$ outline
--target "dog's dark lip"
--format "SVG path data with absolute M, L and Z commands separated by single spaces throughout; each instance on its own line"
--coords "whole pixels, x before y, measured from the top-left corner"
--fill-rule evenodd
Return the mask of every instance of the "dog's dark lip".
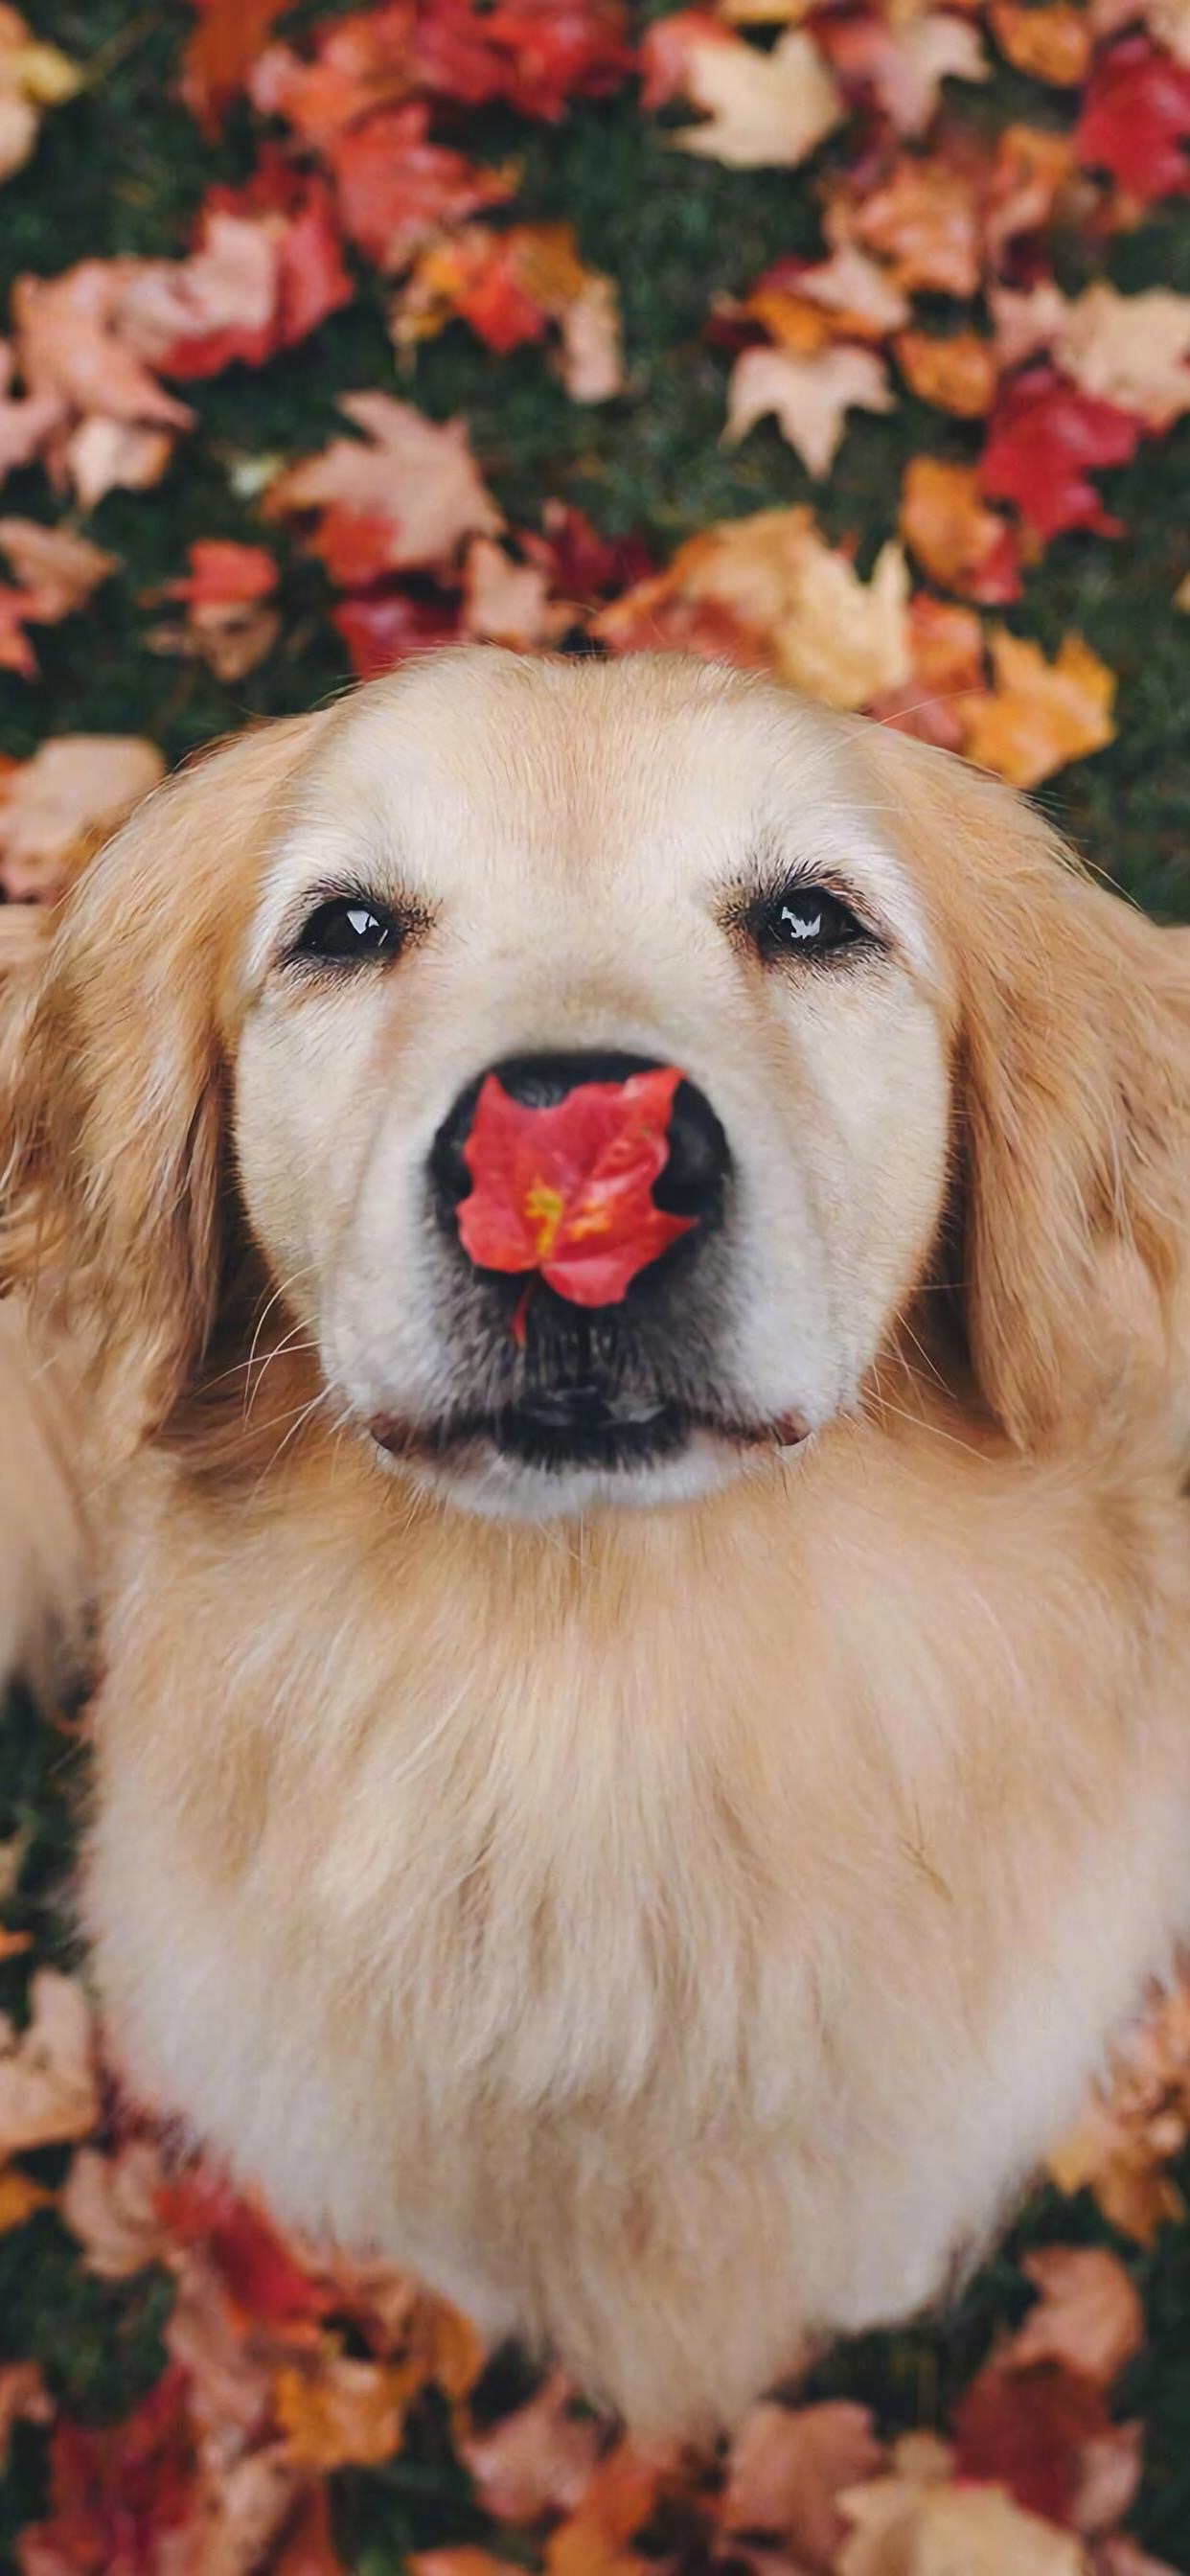
M 675 1457 L 699 1430 L 740 1451 L 795 1446 L 806 1436 L 805 1426 L 789 1415 L 760 1420 L 737 1417 L 715 1408 L 664 1400 L 640 1409 L 636 1416 L 577 1424 L 572 1420 L 551 1421 L 548 1394 L 523 1405 L 511 1404 L 494 1412 L 457 1412 L 431 1422 L 412 1423 L 385 1416 L 373 1417 L 367 1425 L 372 1438 L 384 1453 L 410 1463 L 445 1464 L 482 1445 L 515 1462 L 563 1472 L 587 1468 L 621 1471 Z M 560 1405 L 567 1391 L 559 1390 Z

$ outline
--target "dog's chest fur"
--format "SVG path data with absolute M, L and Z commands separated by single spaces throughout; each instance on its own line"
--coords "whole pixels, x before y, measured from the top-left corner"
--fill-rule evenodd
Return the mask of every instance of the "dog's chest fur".
M 287 2217 L 409 2260 L 491 2325 L 546 2335 L 636 2418 L 706 2423 L 789 2365 L 803 2336 L 896 2314 L 929 2294 L 1068 2112 L 1143 1973 L 1177 1929 L 1186 1831 L 1184 1524 L 1159 1477 L 1036 1474 L 855 1428 L 701 1510 L 539 1535 L 477 1526 L 400 1498 L 342 1453 L 232 1505 L 150 1461 L 121 1546 L 99 1718 L 100 1794 L 86 1896 L 101 1975 L 133 2075 L 257 2178 Z

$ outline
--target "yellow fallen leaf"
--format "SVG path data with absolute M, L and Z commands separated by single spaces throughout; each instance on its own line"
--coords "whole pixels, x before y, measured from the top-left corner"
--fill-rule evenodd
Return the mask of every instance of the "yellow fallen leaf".
M 793 602 L 775 634 L 779 674 L 811 695 L 842 709 L 858 710 L 905 683 L 912 668 L 908 621 L 909 575 L 903 551 L 894 540 L 883 545 L 868 583 L 861 580 L 849 559 L 815 536 L 806 546 Z
M 1190 611 L 1190 572 L 1183 579 L 1174 594 L 1174 605 L 1183 611 Z
M 37 39 L 17 9 L 0 5 L 0 180 L 12 175 L 28 160 L 37 136 L 41 111 L 73 96 L 81 83 L 78 67 L 57 46 Z
M 730 25 L 796 25 L 802 23 L 816 4 L 816 0 L 718 0 L 717 15 Z
M 678 648 L 736 660 L 747 667 L 764 668 L 841 708 L 859 709 L 903 685 L 911 675 L 907 567 L 899 545 L 885 544 L 867 584 L 859 578 L 849 557 L 825 544 L 807 508 L 765 511 L 714 525 L 680 547 L 666 573 L 637 585 L 592 622 L 591 633 L 617 650 Z
M 805 160 L 842 119 L 845 112 L 844 96 L 819 50 L 807 32 L 792 27 L 769 53 L 712 26 L 711 33 L 692 32 L 685 41 L 681 91 L 691 105 L 703 111 L 706 122 L 682 128 L 669 138 L 676 147 L 735 168 L 795 167 Z
M 1069 305 L 1051 344 L 1059 364 L 1087 394 L 1142 414 L 1151 428 L 1164 431 L 1190 407 L 1190 297 L 1160 286 L 1127 296 L 1100 280 Z
M 732 444 L 739 442 L 763 416 L 775 413 L 783 436 L 801 457 L 811 475 L 820 480 L 830 469 L 843 435 L 846 411 L 853 406 L 884 414 L 893 407 L 885 364 L 872 350 L 837 344 L 805 357 L 783 348 L 750 348 L 737 359 L 730 381 L 725 439 Z
M 990 691 L 973 695 L 961 708 L 966 729 L 964 747 L 967 757 L 1024 789 L 1033 788 L 1069 762 L 1102 748 L 1116 737 L 1111 713 L 1116 689 L 1116 677 L 1080 637 L 1067 635 L 1054 664 L 1047 663 L 1039 645 L 1000 629 L 989 637 L 995 684 Z
M 855 2528 L 834 2562 L 836 2576 L 1087 2576 L 1087 2563 L 1078 2539 L 1018 2507 L 1000 2487 L 971 2483 L 917 2482 L 894 2476 L 859 2488 L 841 2498 L 841 2508 Z

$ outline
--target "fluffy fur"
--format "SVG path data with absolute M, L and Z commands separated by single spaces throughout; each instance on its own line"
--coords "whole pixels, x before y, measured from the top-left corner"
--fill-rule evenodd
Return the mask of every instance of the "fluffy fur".
M 486 2323 L 554 2343 L 587 2386 L 644 2426 L 700 2431 L 729 2420 L 822 2334 L 897 2318 L 945 2288 L 1078 2101 L 1110 2038 L 1190 1924 L 1188 1141 L 1190 982 L 1184 946 L 1088 882 L 1019 800 L 941 755 L 701 666 L 552 664 L 449 654 L 322 715 L 242 740 L 154 798 L 82 880 L 25 988 L 10 1057 L 7 1277 L 50 1349 L 19 1401 L 71 1368 L 70 1422 L 101 1544 L 97 1802 L 83 1900 L 103 1995 L 133 2079 L 263 2186 L 286 2218 L 409 2261 Z M 705 1403 L 707 1419 L 664 1464 L 552 1472 L 434 1431 L 510 1366 L 425 1199 L 428 1145 L 461 1085 L 507 1053 L 561 1045 L 629 1047 L 684 1065 L 719 1110 L 734 1157 L 723 1233 L 666 1286 L 624 1364 Z M 880 932 L 880 949 L 836 968 L 761 966 L 739 931 L 750 888 L 777 872 L 844 892 Z M 411 934 L 397 965 L 329 983 L 293 961 L 294 927 L 341 884 L 404 906 Z M 0 1511 L 10 1564 L 29 1523 L 25 1474 Z M 52 1476 L 44 1511 L 76 1514 Z

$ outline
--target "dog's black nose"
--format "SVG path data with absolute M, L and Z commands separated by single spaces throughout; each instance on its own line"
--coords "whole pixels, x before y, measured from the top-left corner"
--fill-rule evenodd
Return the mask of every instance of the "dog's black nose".
M 652 1190 L 655 1204 L 669 1213 L 708 1223 L 718 1219 L 729 1156 L 723 1128 L 702 1091 L 683 1079 L 674 1097 L 668 1133 L 669 1157 Z M 657 1061 L 621 1052 L 577 1051 L 515 1056 L 490 1068 L 511 1097 L 532 1108 L 554 1107 L 581 1084 L 624 1084 L 632 1076 L 658 1070 Z M 441 1126 L 431 1150 L 430 1167 L 444 1223 L 453 1231 L 455 1209 L 475 1186 L 463 1150 L 470 1134 L 486 1071 L 466 1086 Z

